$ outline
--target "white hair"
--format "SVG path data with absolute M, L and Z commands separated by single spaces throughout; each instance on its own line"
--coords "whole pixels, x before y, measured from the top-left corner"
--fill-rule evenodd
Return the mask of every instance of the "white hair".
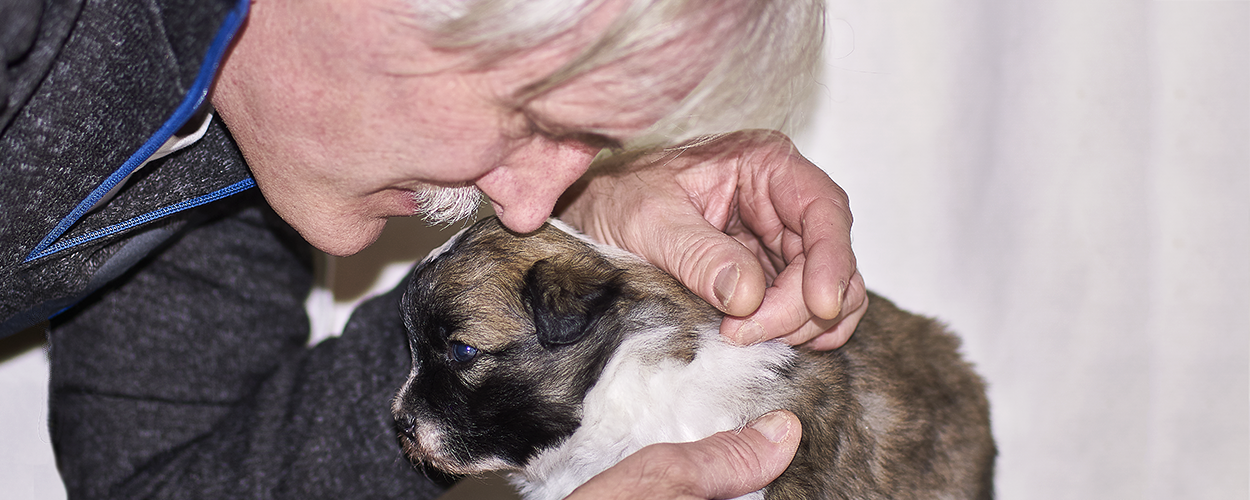
M 579 75 L 705 27 L 709 18 L 731 12 L 737 21 L 715 67 L 676 108 L 641 137 L 631 140 L 629 146 L 652 146 L 682 144 L 696 138 L 750 128 L 789 130 L 801 118 L 796 113 L 813 87 L 824 38 L 824 0 L 623 0 L 628 4 L 599 39 L 562 68 L 527 91 L 536 96 Z M 570 30 L 608 0 L 406 0 L 415 10 L 414 22 L 430 36 L 429 42 L 443 48 L 469 49 L 484 64 L 539 45 Z
M 412 196 L 417 208 L 415 215 L 421 216 L 428 224 L 437 225 L 451 225 L 460 221 L 466 220 L 475 215 L 483 198 L 483 193 L 473 185 L 447 187 L 428 184 L 422 184 L 414 190 Z

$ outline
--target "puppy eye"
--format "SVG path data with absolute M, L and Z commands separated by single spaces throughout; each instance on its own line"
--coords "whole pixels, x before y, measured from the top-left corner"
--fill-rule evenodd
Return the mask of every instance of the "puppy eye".
M 462 363 L 467 363 L 475 358 L 479 352 L 477 348 L 460 342 L 452 342 L 450 345 L 450 356 L 455 362 Z

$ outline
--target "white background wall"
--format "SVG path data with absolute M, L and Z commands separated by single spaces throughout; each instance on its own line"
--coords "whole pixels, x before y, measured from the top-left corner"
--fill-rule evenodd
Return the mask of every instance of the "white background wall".
M 868 285 L 909 309 L 942 318 L 965 338 L 965 351 L 989 381 L 995 431 L 1001 451 L 997 480 L 1000 498 L 1246 499 L 1250 480 L 1250 1 L 1057 0 L 843 0 L 830 5 L 830 51 L 809 125 L 794 136 L 801 149 L 849 192 L 856 221 L 853 237 Z M 0 340 L 0 498 L 61 498 L 46 431 L 46 366 L 38 338 Z M 309 301 L 321 310 L 367 293 L 378 262 L 396 262 L 387 278 L 442 240 L 408 223 L 391 228 L 379 248 L 335 264 L 337 297 L 325 293 Z M 343 306 L 317 319 L 322 334 L 344 319 Z
M 851 194 L 856 248 L 868 284 L 908 308 L 945 318 L 965 339 L 966 351 L 989 381 L 995 431 L 1001 450 L 997 488 L 1002 498 L 1246 498 L 1248 479 L 1248 359 L 1250 328 L 1250 3 L 1242 1 L 1161 2 L 1100 0 L 899 0 L 834 2 L 831 25 L 854 36 L 834 37 L 826 80 L 829 86 L 813 127 L 799 136 L 803 149 Z

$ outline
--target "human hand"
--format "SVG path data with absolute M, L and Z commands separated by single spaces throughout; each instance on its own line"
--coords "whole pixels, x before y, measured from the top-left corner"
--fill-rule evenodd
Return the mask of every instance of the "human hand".
M 763 488 L 779 476 L 788 466 L 797 450 L 801 435 L 801 425 L 795 414 L 780 409 L 764 415 L 740 430 L 721 432 L 699 441 L 676 444 L 668 443 L 648 446 L 631 455 L 576 489 L 566 500 L 602 499 L 701 499 L 738 497 Z
M 846 194 L 825 173 L 798 153 L 789 139 L 778 132 L 757 130 L 732 133 L 700 144 L 617 160 L 598 172 L 594 169 L 572 190 L 560 217 L 595 239 L 636 253 L 679 279 L 683 284 L 728 315 L 720 326 L 722 334 L 742 345 L 776 338 L 817 349 L 833 349 L 847 341 L 867 308 L 866 287 L 857 269 L 850 239 L 851 215 Z

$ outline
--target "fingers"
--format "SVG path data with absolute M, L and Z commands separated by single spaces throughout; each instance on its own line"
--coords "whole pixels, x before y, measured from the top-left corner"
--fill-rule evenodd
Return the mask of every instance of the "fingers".
M 567 211 L 568 220 L 602 241 L 633 251 L 669 273 L 702 298 L 730 316 L 722 322 L 721 333 L 738 344 L 748 344 L 779 337 L 792 344 L 825 349 L 838 347 L 850 337 L 866 307 L 866 294 L 851 245 L 850 231 L 852 222 L 847 195 L 823 171 L 797 153 L 783 134 L 748 130 L 629 171 L 626 175 L 605 175 L 594 179 Z
M 833 319 L 840 317 L 852 276 L 857 275 L 857 265 L 850 242 L 851 219 L 849 209 L 830 198 L 820 198 L 813 201 L 804 212 L 800 224 L 804 253 L 807 259 L 801 284 L 804 302 L 811 313 L 820 318 Z
M 805 256 L 799 255 L 776 277 L 771 287 L 764 290 L 763 299 L 759 307 L 748 316 L 742 317 L 727 317 L 722 321 L 721 332 L 732 341 L 741 345 L 749 345 L 798 332 L 802 328 L 813 319 L 803 299 L 801 285 Z M 827 325 L 819 331 L 811 331 L 809 338 L 813 337 L 833 325 Z
M 779 137 L 777 146 L 761 155 L 746 157 L 746 161 L 757 162 L 762 166 L 741 168 L 766 172 L 767 181 L 750 183 L 754 189 L 747 189 L 741 208 L 744 224 L 758 234 L 771 234 L 777 223 L 785 227 L 780 237 L 770 239 L 773 252 L 785 255 L 787 263 L 765 294 L 760 308 L 748 317 L 728 319 L 722 323 L 722 332 L 732 340 L 747 343 L 780 337 L 790 344 L 826 349 L 839 347 L 849 338 L 866 308 L 866 293 L 852 249 L 850 235 L 852 219 L 847 196 L 825 173 L 805 159 Z
M 762 416 L 741 430 L 718 433 L 702 440 L 688 443 L 652 445 L 644 448 L 613 467 L 596 476 L 573 492 L 568 499 L 643 498 L 666 499 L 701 499 L 738 497 L 761 489 L 781 474 L 788 466 L 797 449 L 801 435 L 801 425 L 796 416 L 787 411 L 779 410 Z
M 840 305 L 838 309 L 843 313 L 832 319 L 824 319 L 811 313 L 810 302 L 805 301 L 804 290 L 806 259 L 800 255 L 786 267 L 769 288 L 765 292 L 763 302 L 754 313 L 746 317 L 726 317 L 722 322 L 721 333 L 736 344 L 747 345 L 778 338 L 791 345 L 798 345 L 819 350 L 835 349 L 845 343 L 850 337 L 867 308 L 866 290 L 862 278 L 856 270 L 841 297 L 837 299 Z
M 801 331 L 783 338 L 788 343 L 816 350 L 828 350 L 838 348 L 847 342 L 867 310 L 868 306 L 868 300 L 862 277 L 856 272 L 847 291 L 843 303 L 842 310 L 845 314 L 844 318 L 839 318 L 833 328 L 825 329 L 815 336 L 811 336 Z
M 654 230 L 655 226 L 648 227 L 638 237 L 646 240 L 643 244 L 630 246 L 640 249 L 643 257 L 672 275 L 706 301 L 729 315 L 745 315 L 754 312 L 765 296 L 765 273 L 753 252 L 734 239 L 709 224 L 701 215 L 673 210 L 665 219 L 665 231 Z
M 784 154 L 773 154 L 763 158 L 772 168 L 759 167 L 769 173 L 768 182 L 756 184 L 757 189 L 750 193 L 743 209 L 744 223 L 758 233 L 766 231 L 771 224 L 780 223 L 785 229 L 774 250 L 792 261 L 800 253 L 806 260 L 801 281 L 797 281 L 792 285 L 802 289 L 802 302 L 813 316 L 828 320 L 842 317 L 842 307 L 848 287 L 857 267 L 851 242 L 852 217 L 846 193 L 820 169 L 792 150 Z

